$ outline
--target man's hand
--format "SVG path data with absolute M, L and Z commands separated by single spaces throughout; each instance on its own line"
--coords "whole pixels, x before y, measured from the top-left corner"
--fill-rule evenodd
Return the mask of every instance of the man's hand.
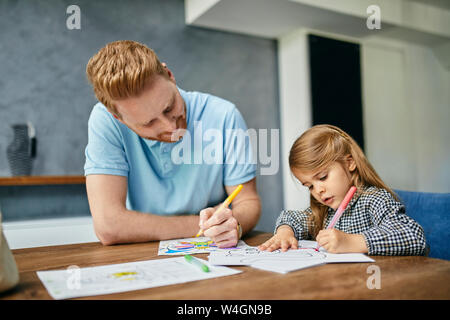
M 325 229 L 320 231 L 316 238 L 316 240 L 320 246 L 324 247 L 328 252 L 333 253 L 346 253 L 355 252 L 366 253 L 368 252 L 363 235 L 357 234 L 348 234 L 339 230 L 335 229 Z
M 236 245 L 238 241 L 238 229 L 237 231 L 238 222 L 233 216 L 232 212 L 229 208 L 223 209 L 215 213 L 216 209 L 214 208 L 207 208 L 200 211 L 200 215 L 199 226 L 204 231 L 204 235 L 211 238 L 215 243 L 218 247 L 222 248 L 231 247 Z

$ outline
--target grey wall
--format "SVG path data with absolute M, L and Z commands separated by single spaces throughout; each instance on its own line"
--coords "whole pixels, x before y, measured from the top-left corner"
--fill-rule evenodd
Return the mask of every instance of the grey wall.
M 66 185 L 62 186 L 56 185 L 51 186 L 22 186 L 0 187 L 0 202 L 3 219 L 4 222 L 35 219 L 43 219 L 85 216 L 90 216 L 89 206 L 86 194 L 86 189 L 84 185 Z
M 33 175 L 83 175 L 84 151 L 87 141 L 87 123 L 90 111 L 96 100 L 85 76 L 85 67 L 90 57 L 108 42 L 123 39 L 130 39 L 144 43 L 155 50 L 162 61 L 166 62 L 174 73 L 178 84 L 182 89 L 207 92 L 229 100 L 236 104 L 245 118 L 249 128 L 279 128 L 279 116 L 276 41 L 191 27 L 184 25 L 184 0 L 96 1 L 78 0 L 14 1 L 0 0 L 0 121 L 0 176 L 9 176 L 10 172 L 6 157 L 6 148 L 12 139 L 11 124 L 27 121 L 32 121 L 37 131 L 38 148 L 33 170 Z M 16 187 L 10 190 L 1 188 L 0 195 L 4 216 L 11 220 L 29 217 L 66 215 L 69 209 L 61 203 L 73 200 L 75 209 L 85 207 L 86 200 L 77 196 L 70 200 L 63 195 L 73 193 L 72 187 L 57 186 L 59 196 L 54 196 L 54 187 L 41 186 L 29 188 Z M 258 177 L 258 187 L 263 203 L 263 216 L 257 229 L 271 231 L 282 205 L 281 174 Z M 81 30 L 68 30 L 66 26 L 66 7 L 75 3 L 81 8 Z M 49 206 L 32 204 L 44 201 L 53 202 L 52 209 L 44 210 Z M 12 194 L 22 196 L 11 202 Z M 13 205 L 19 201 L 26 201 L 26 205 Z

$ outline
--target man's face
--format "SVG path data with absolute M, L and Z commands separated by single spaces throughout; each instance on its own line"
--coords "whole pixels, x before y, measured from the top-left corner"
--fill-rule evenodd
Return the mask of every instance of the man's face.
M 179 140 L 184 133 L 187 126 L 186 119 L 186 112 L 185 103 L 177 88 L 172 74 L 169 72 L 170 80 L 164 77 L 159 75 L 153 77 L 140 95 L 136 97 L 132 97 L 121 100 L 114 101 L 117 109 L 121 116 L 120 121 L 141 137 L 150 140 L 156 140 L 164 142 L 175 142 Z

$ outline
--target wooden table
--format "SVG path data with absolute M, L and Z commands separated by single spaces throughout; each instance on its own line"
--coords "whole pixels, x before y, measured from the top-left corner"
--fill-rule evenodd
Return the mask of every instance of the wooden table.
M 271 300 L 314 299 L 450 299 L 450 261 L 416 256 L 407 256 L 391 257 L 373 256 L 375 263 L 359 263 L 329 264 L 296 271 L 286 274 L 279 274 L 243 266 L 235 268 L 244 272 L 234 275 L 225 277 L 167 286 L 107 295 L 79 298 L 83 299 L 159 299 L 182 300 L 188 299 L 229 300 Z M 51 299 L 38 277 L 35 271 L 62 269 L 75 265 L 82 267 L 95 266 L 153 259 L 164 259 L 168 256 L 157 256 L 159 242 L 106 246 L 97 242 L 91 243 L 12 250 L 20 272 L 20 282 L 16 288 L 0 295 L 0 299 Z M 369 289 L 366 282 L 373 273 L 368 273 L 368 268 L 371 264 L 380 267 L 381 279 L 381 289 Z M 253 232 L 244 239 L 248 245 L 258 245 L 270 237 L 268 233 Z M 203 253 L 197 257 L 207 257 Z

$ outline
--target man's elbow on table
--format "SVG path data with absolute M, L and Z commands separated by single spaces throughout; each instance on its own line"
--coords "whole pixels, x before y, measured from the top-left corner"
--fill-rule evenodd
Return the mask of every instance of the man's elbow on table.
M 117 238 L 117 236 L 112 230 L 107 228 L 108 227 L 99 227 L 94 225 L 95 234 L 99 240 L 104 246 L 108 246 L 116 244 L 119 242 Z
M 92 213 L 94 224 L 94 230 L 97 237 L 102 244 L 106 246 L 113 245 L 121 242 L 119 238 L 119 231 L 117 227 L 111 221 L 107 221 L 104 219 L 96 218 L 96 214 Z
M 108 246 L 113 245 L 119 243 L 119 242 L 114 234 L 110 232 L 107 231 L 109 230 L 104 230 L 100 231 L 96 229 L 95 228 L 95 233 L 100 242 L 105 246 Z
M 127 178 L 122 176 L 95 174 L 86 176 L 86 186 L 90 210 L 93 218 L 94 227 L 97 238 L 105 245 L 110 245 L 122 242 L 120 238 L 124 228 L 123 223 L 126 210 L 127 182 Z

